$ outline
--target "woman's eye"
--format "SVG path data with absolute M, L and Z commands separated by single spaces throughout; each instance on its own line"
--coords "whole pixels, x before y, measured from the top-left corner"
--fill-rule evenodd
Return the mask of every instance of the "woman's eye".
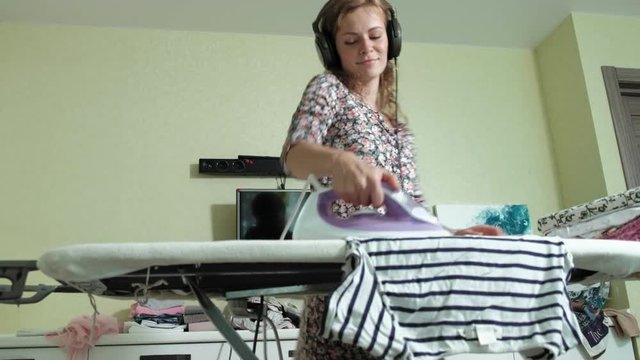
M 356 44 L 357 40 L 347 40 L 346 42 L 345 40 L 345 45 L 352 45 Z

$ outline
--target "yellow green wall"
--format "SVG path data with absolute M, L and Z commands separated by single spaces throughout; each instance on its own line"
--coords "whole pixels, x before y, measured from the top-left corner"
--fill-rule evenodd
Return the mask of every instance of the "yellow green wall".
M 419 151 L 419 163 L 427 199 L 433 203 L 524 203 L 529 204 L 533 220 L 559 207 L 559 194 L 553 163 L 553 156 L 537 78 L 533 53 L 528 50 L 411 44 L 403 52 L 400 64 L 400 99 L 410 118 L 410 124 L 417 134 Z
M 640 35 L 640 17 L 631 17 L 597 16 L 586 14 L 574 14 L 574 20 L 584 76 L 589 99 L 589 104 L 598 143 L 598 148 L 600 155 L 608 193 L 617 193 L 625 190 L 626 188 L 608 101 L 604 85 L 601 66 L 611 66 L 627 68 L 640 68 L 640 46 L 637 40 Z
M 48 248 L 72 243 L 195 240 L 205 241 L 234 238 L 236 187 L 275 187 L 274 179 L 204 177 L 197 173 L 198 157 L 235 157 L 240 154 L 277 155 L 291 115 L 309 78 L 321 70 L 310 37 L 295 37 L 28 25 L 0 23 L 0 162 L 3 166 L 0 188 L 0 232 L 3 259 L 35 259 Z M 640 68 L 640 47 L 628 45 L 627 39 L 640 36 L 639 19 L 573 14 L 535 50 L 507 49 L 405 43 L 400 61 L 400 101 L 416 134 L 419 168 L 425 192 L 430 203 L 527 203 L 533 220 L 555 210 L 625 189 L 600 69 L 602 65 Z M 0 334 L 26 328 L 52 328 L 65 325 L 72 317 L 92 312 L 86 296 L 56 294 L 38 304 L 19 307 L 0 305 Z M 97 299 L 101 312 L 125 317 L 129 302 Z M 639 314 L 640 288 L 628 285 L 630 307 Z M 43 276 L 36 276 L 36 281 L 52 283 Z M 301 183 L 289 180 L 290 188 Z
M 558 175 L 563 201 L 563 207 L 567 207 L 609 194 L 614 194 L 624 191 L 626 187 L 601 69 L 602 65 L 629 68 L 640 68 L 640 48 L 635 40 L 640 37 L 640 18 L 634 17 L 604 16 L 575 13 L 568 18 L 535 50 L 543 96 L 546 106 L 558 168 Z M 635 315 L 640 314 L 640 285 L 631 282 L 624 284 L 614 282 L 611 306 L 620 308 L 628 306 Z
M 74 243 L 197 240 L 205 241 L 234 238 L 236 187 L 276 187 L 275 179 L 202 177 L 197 174 L 197 159 L 203 157 L 235 157 L 241 154 L 278 155 L 291 116 L 309 79 L 321 70 L 311 37 L 293 37 L 12 24 L 0 22 L 0 162 L 3 166 L 0 189 L 0 234 L 3 259 L 34 259 L 51 247 Z M 420 172 L 428 200 L 432 203 L 528 203 L 533 220 L 562 206 L 533 52 L 529 50 L 468 47 L 406 43 L 400 61 L 400 100 L 416 134 Z M 55 294 L 39 304 L 26 306 L 0 305 L 0 334 L 24 328 L 52 328 L 65 325 L 72 317 L 92 312 L 86 296 Z M 102 313 L 123 315 L 130 302 L 98 298 L 98 306 Z M 36 281 L 52 283 L 41 275 Z M 301 183 L 288 181 L 292 188 Z
M 166 32 L 47 26 L 24 26 L 5 24 L 0 26 L 0 162 L 4 164 L 0 194 L 0 232 L 3 259 L 34 259 L 47 248 L 72 243 L 226 239 L 235 237 L 235 188 L 276 186 L 273 179 L 206 178 L 198 175 L 197 162 L 200 157 L 235 157 L 240 154 L 278 155 L 289 118 L 301 93 L 301 87 L 318 68 L 312 43 L 303 38 L 221 35 L 192 32 Z M 35 307 L 0 307 L 4 319 L 2 332 L 28 327 L 49 327 L 67 324 L 72 316 L 91 311 L 85 296 L 55 296 Z M 119 303 L 111 306 L 115 309 L 127 304 Z M 295 48 L 295 56 L 285 55 Z
M 558 28 L 535 49 L 541 87 L 549 120 L 549 127 L 553 145 L 563 208 L 579 204 L 605 195 L 606 191 L 602 167 L 598 150 L 594 126 L 589 106 L 589 102 L 572 17 L 567 17 Z
M 609 66 L 640 69 L 640 45 L 636 39 L 640 39 L 640 18 L 632 17 L 597 16 L 585 14 L 574 14 L 574 20 L 581 60 L 597 142 L 608 194 L 618 193 L 626 189 L 617 143 L 601 70 L 601 66 Z M 636 316 L 640 316 L 640 284 L 636 282 L 628 282 L 626 286 L 628 294 L 630 309 Z M 636 338 L 636 345 L 640 344 Z

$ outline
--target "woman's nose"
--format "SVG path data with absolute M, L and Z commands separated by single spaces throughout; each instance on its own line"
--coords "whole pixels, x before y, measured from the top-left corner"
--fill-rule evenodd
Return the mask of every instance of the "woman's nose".
M 360 50 L 360 54 L 365 54 L 371 51 L 372 47 L 372 43 L 370 40 L 366 39 L 363 41 L 362 42 L 362 46 Z

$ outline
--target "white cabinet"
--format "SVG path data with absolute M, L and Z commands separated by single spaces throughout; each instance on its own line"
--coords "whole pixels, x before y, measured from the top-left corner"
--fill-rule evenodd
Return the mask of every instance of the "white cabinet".
M 67 360 L 66 353 L 61 349 L 52 340 L 42 336 L 26 337 L 17 337 L 13 335 L 0 335 L 0 360 Z
M 267 341 L 267 355 L 266 359 L 265 359 L 264 355 L 263 342 L 258 342 L 255 353 L 258 358 L 262 360 L 269 359 L 272 360 L 279 359 L 278 349 L 275 341 Z M 296 346 L 296 340 L 281 340 L 280 343 L 283 359 L 294 359 L 294 354 Z M 241 360 L 240 356 L 234 352 L 230 357 L 224 359 Z M 224 345 L 227 346 L 226 351 L 227 356 L 229 356 L 229 352 L 230 346 L 227 344 Z M 250 348 L 252 348 L 253 342 L 247 343 Z
M 89 350 L 88 360 L 217 360 L 240 359 L 219 332 L 210 331 L 206 332 L 159 333 L 106 335 L 100 338 L 97 345 Z M 17 337 L 9 335 L 0 336 L 0 360 L 67 360 L 66 353 L 55 345 L 51 340 L 43 337 Z M 613 336 L 609 341 L 606 352 L 598 360 L 634 360 L 632 340 Z M 525 360 L 519 353 L 503 353 L 499 354 L 460 354 L 447 357 L 446 360 Z M 298 330 L 280 330 L 279 335 L 284 359 L 293 359 Z M 558 359 L 564 360 L 588 360 L 588 356 L 582 347 L 572 349 Z M 279 359 L 276 341 L 269 337 L 267 344 L 267 359 Z M 253 333 L 246 331 L 238 331 L 239 335 L 252 348 Z M 256 348 L 256 354 L 259 359 L 265 360 L 262 340 L 259 336 Z
M 67 360 L 66 353 L 58 348 L 53 347 L 49 348 L 16 348 L 12 349 L 0 348 L 0 360 Z
M 220 333 L 215 331 L 206 332 L 156 333 L 144 333 L 109 335 L 102 336 L 95 347 L 90 348 L 88 354 L 88 360 L 191 360 L 240 359 Z M 41 336 L 27 337 L 18 337 L 11 335 L 0 335 L 0 360 L 67 360 L 67 354 L 49 339 Z M 298 330 L 279 330 L 280 343 L 284 359 L 293 359 L 293 352 L 296 346 Z M 269 337 L 267 344 L 267 359 L 279 359 L 276 341 Z M 239 331 L 240 336 L 251 348 L 253 344 L 253 333 L 246 331 Z M 259 335 L 256 347 L 256 354 L 259 359 L 264 359 L 263 341 Z
M 634 350 L 633 349 L 632 340 L 628 338 L 622 338 L 612 334 L 612 337 L 610 338 L 605 352 L 602 356 L 598 357 L 598 360 L 635 360 Z M 582 346 L 578 346 L 571 349 L 566 353 L 557 358 L 560 360 L 589 360 L 591 358 Z M 527 359 L 518 353 L 515 356 L 515 360 L 522 360 Z
M 119 345 L 115 346 L 101 345 L 89 350 L 89 360 L 113 360 L 117 359 L 164 360 L 205 360 L 228 359 L 228 351 L 225 356 L 223 349 L 223 343 L 194 343 L 177 345 L 173 344 L 167 345 Z
M 236 354 L 228 343 L 218 342 L 206 342 L 204 343 L 168 344 L 126 345 L 99 345 L 90 350 L 89 360 L 137 359 L 144 360 L 205 360 L 232 359 L 241 360 L 240 356 Z M 295 340 L 285 340 L 280 343 L 283 355 L 283 359 L 292 359 L 296 345 Z M 266 359 L 279 359 L 277 345 L 275 341 L 267 341 L 267 355 Z M 256 347 L 256 356 L 260 359 L 265 359 L 264 355 L 263 342 L 259 341 Z M 253 343 L 246 343 L 251 348 Z
M 118 359 L 127 360 L 131 359 L 140 360 L 193 360 L 240 359 L 219 332 L 213 331 L 202 332 L 129 334 L 110 335 L 102 337 L 94 348 L 90 349 L 88 360 L 111 360 Z M 280 343 L 283 354 L 283 359 L 293 359 L 293 353 L 295 349 L 298 330 L 279 330 Z M 271 336 L 267 342 L 267 359 L 278 359 L 277 344 Z M 250 348 L 253 346 L 253 333 L 246 331 L 237 331 Z M 259 359 L 264 359 L 264 351 L 261 336 L 259 336 L 256 346 L 256 354 Z M 271 331 L 268 336 L 272 335 Z

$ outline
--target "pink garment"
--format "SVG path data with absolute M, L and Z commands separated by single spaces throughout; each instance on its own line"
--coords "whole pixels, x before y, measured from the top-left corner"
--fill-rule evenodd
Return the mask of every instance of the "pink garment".
M 160 310 L 156 310 L 137 304 L 139 303 L 133 303 L 130 308 L 131 309 L 130 313 L 132 318 L 138 315 L 164 315 L 185 314 L 185 306 L 176 306 L 165 309 Z
M 63 331 L 55 335 L 47 336 L 56 342 L 61 347 L 66 351 L 68 360 L 86 360 L 88 355 L 88 350 L 90 346 L 94 346 L 99 338 L 105 334 L 116 334 L 119 332 L 117 320 L 110 316 L 96 315 L 95 327 L 91 333 L 92 321 L 92 315 L 84 315 L 74 319 L 65 327 Z
M 631 240 L 640 241 L 640 216 L 632 220 L 619 227 L 612 228 L 604 232 L 601 237 L 604 239 L 608 239 Z

